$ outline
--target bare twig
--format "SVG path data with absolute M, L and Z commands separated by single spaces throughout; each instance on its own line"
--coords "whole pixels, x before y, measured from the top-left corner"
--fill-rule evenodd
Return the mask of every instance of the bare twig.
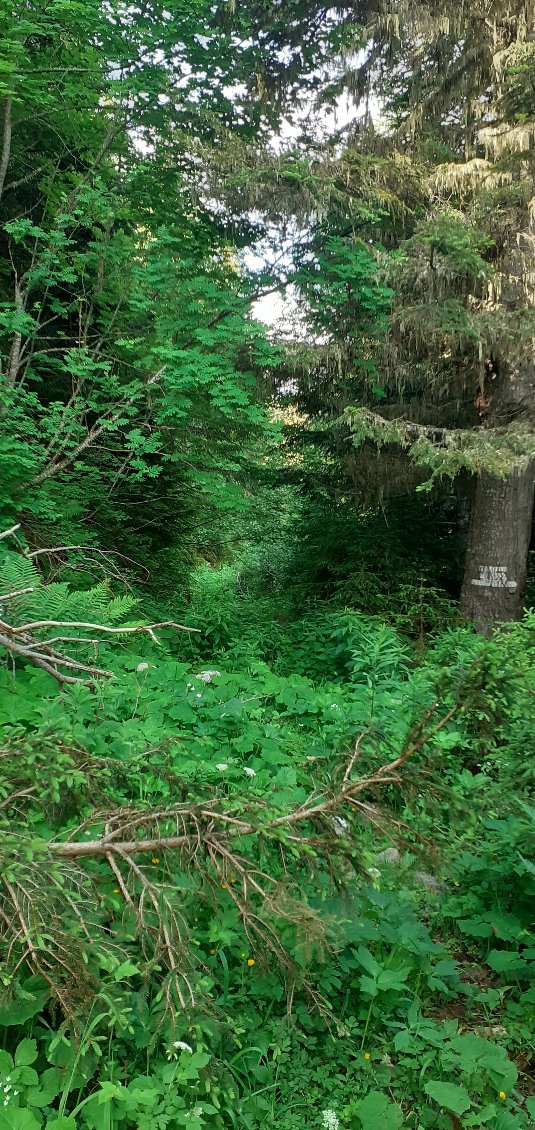
M 360 747 L 361 743 L 368 733 L 368 731 L 365 731 L 359 735 L 355 743 L 354 749 L 346 767 L 343 779 L 344 784 L 348 781 L 351 776 L 354 766 L 360 754 Z
M 157 642 L 154 632 L 158 628 L 168 627 L 189 632 L 200 632 L 200 629 L 188 627 L 172 621 L 164 621 L 149 625 L 143 625 L 115 627 L 83 621 L 72 621 L 42 620 L 27 623 L 17 627 L 10 628 L 14 635 L 50 627 L 71 628 L 81 628 L 99 631 L 110 634 L 125 635 L 139 633 L 147 633 Z M 0 620 L 0 626 L 6 628 L 4 624 Z
M 71 642 L 73 648 L 89 643 L 96 647 L 103 637 L 126 637 L 136 634 L 147 634 L 157 646 L 160 642 L 156 633 L 158 629 L 168 627 L 178 631 L 197 632 L 201 630 L 169 620 L 151 624 L 113 626 L 91 622 L 44 619 L 15 624 L 0 618 L 0 644 L 11 658 L 19 657 L 32 663 L 51 674 L 60 683 L 91 682 L 98 678 L 113 678 L 113 672 L 90 663 L 85 663 L 77 657 L 56 649 L 53 644 Z M 0 602 L 5 603 L 34 591 L 34 586 L 29 586 L 0 595 Z M 74 635 L 54 634 L 43 640 L 38 633 L 48 629 L 62 629 Z M 12 535 L 17 541 L 16 532 L 20 527 L 18 523 L 6 531 L 0 531 L 0 541 Z M 23 555 L 29 559 L 42 553 L 55 551 L 37 550 L 30 555 L 22 545 Z M 81 630 L 87 630 L 97 634 L 97 638 L 88 638 L 79 634 Z
M 3 531 L 0 531 L 0 541 L 8 537 L 15 535 L 20 528 L 20 522 L 7 529 Z
M 71 545 L 66 545 L 47 547 L 43 547 L 27 552 L 26 556 L 31 559 L 41 556 L 54 556 L 65 553 L 70 552 L 88 553 L 97 555 L 107 559 L 120 558 L 142 572 L 148 577 L 150 575 L 150 571 L 146 566 L 134 559 L 116 550 L 103 550 L 98 547 L 92 546 L 73 544 Z M 124 581 L 124 577 L 118 573 L 117 575 Z
M 20 596 L 34 592 L 34 586 L 29 586 L 24 588 L 16 590 L 0 595 L 0 602 L 5 602 Z

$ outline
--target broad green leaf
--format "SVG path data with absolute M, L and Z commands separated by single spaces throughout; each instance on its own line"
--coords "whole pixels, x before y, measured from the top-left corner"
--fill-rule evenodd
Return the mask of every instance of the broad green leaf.
M 483 1108 L 464 1118 L 463 1125 L 467 1127 L 476 1127 L 484 1125 L 492 1119 L 496 1117 L 497 1113 L 497 1108 L 494 1103 L 490 1103 Z
M 517 974 L 525 972 L 528 968 L 527 964 L 519 953 L 515 951 L 503 950 L 491 950 L 486 959 L 487 964 L 497 972 Z
M 376 978 L 377 974 L 381 972 L 383 968 L 381 964 L 377 962 L 370 951 L 365 947 L 362 946 L 358 948 L 356 955 L 357 959 L 371 977 Z
M 64 1078 L 62 1073 L 57 1067 L 51 1067 L 46 1069 L 39 1076 L 39 1083 L 34 1087 L 27 1088 L 26 1097 L 26 1101 L 30 1106 L 41 1107 L 50 1105 L 52 1102 L 62 1090 L 64 1085 Z
M 13 1078 L 20 1084 L 33 1087 L 38 1085 L 39 1079 L 38 1072 L 32 1067 L 26 1066 L 14 1067 L 14 1074 Z
M 401 1109 L 384 1094 L 378 1091 L 372 1091 L 358 1104 L 358 1115 L 363 1130 L 398 1130 L 403 1124 L 403 1115 Z
M 191 1055 L 185 1052 L 181 1053 L 181 1058 L 186 1058 L 186 1062 L 195 1070 L 199 1070 L 205 1067 L 210 1061 L 212 1057 L 207 1053 L 199 1051 L 200 1052 L 195 1052 Z
M 15 1052 L 15 1066 L 28 1066 L 35 1062 L 37 1058 L 37 1043 L 35 1039 L 27 1038 L 19 1043 Z
M 99 1105 L 108 1102 L 112 1099 L 127 1101 L 127 1089 L 120 1084 L 116 1084 L 104 1079 L 100 1084 L 100 1088 L 95 1097 Z
M 0 1107 L 0 1130 L 39 1130 L 41 1123 L 33 1112 L 25 1107 L 16 1107 L 14 1105 L 6 1107 Z
M 472 1105 L 470 1097 L 468 1093 L 464 1087 L 447 1082 L 436 1080 L 431 1080 L 426 1083 L 424 1090 L 427 1094 L 442 1107 L 453 1112 L 458 1115 L 462 1115 Z
M 0 1027 L 15 1025 L 21 1025 L 26 1021 L 40 1012 L 50 995 L 49 987 L 34 989 L 30 988 L 31 981 L 27 981 L 23 987 L 27 990 L 27 997 L 15 1000 L 8 1005 L 0 1006 Z
M 378 995 L 378 990 L 376 981 L 371 978 L 366 976 L 359 977 L 359 985 L 362 992 L 369 996 L 374 997 Z
M 377 978 L 377 985 L 380 990 L 386 991 L 392 988 L 406 988 L 405 983 L 412 970 L 408 967 L 398 970 L 391 970 L 385 969 L 380 972 Z
M 483 938 L 492 936 L 492 931 L 491 926 L 487 923 L 475 918 L 460 919 L 457 923 L 459 930 L 464 934 L 473 937 L 479 937 Z

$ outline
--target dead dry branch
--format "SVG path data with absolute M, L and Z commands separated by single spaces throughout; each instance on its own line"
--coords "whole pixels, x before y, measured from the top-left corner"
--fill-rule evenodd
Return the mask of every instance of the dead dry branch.
M 285 976 L 290 998 L 297 983 L 327 1019 L 330 1011 L 280 938 L 281 925 L 290 926 L 308 945 L 328 949 L 335 946 L 329 925 L 301 895 L 299 878 L 303 868 L 327 869 L 339 885 L 348 881 L 360 822 L 365 821 L 387 835 L 392 822 L 378 804 L 378 793 L 386 786 L 402 786 L 403 767 L 463 708 L 457 703 L 435 720 L 440 705 L 437 699 L 412 730 L 398 755 L 368 772 L 355 773 L 368 734 L 361 734 L 341 766 L 330 789 L 316 790 L 295 809 L 277 814 L 259 797 L 222 804 L 220 798 L 154 810 L 127 808 L 114 811 L 96 811 L 68 836 L 41 844 L 37 862 L 29 869 L 14 831 L 3 839 L 9 850 L 10 867 L 0 882 L 0 915 L 8 957 L 45 978 L 64 1011 L 74 1010 L 69 985 L 74 985 L 74 1006 L 78 1006 L 84 995 L 83 948 L 91 936 L 94 945 L 119 951 L 111 919 L 104 930 L 99 917 L 100 889 L 94 862 L 100 859 L 109 867 L 125 910 L 137 924 L 137 935 L 147 970 L 164 970 L 162 990 L 168 1011 L 195 1007 L 197 975 L 204 964 L 191 941 L 183 894 L 172 877 L 178 870 L 193 877 L 199 901 L 214 908 L 225 898 L 236 910 L 252 949 L 272 960 Z M 290 850 L 293 862 L 291 874 L 283 867 L 283 879 L 262 867 L 260 846 L 268 844 L 282 860 Z M 105 829 L 100 836 L 88 838 L 87 833 L 95 826 Z M 156 881 L 152 864 L 160 864 Z
M 81 645 L 91 645 L 95 654 L 100 643 L 111 637 L 125 638 L 137 634 L 147 634 L 154 644 L 159 645 L 157 629 L 172 628 L 179 631 L 194 632 L 199 630 L 170 620 L 151 624 L 122 625 L 116 626 L 83 620 L 38 619 L 16 624 L 14 615 L 6 618 L 5 606 L 17 601 L 22 596 L 31 594 L 36 590 L 31 585 L 18 588 L 0 595 L 0 647 L 4 648 L 13 665 L 17 659 L 28 662 L 52 675 L 60 685 L 82 683 L 89 685 L 100 678 L 113 678 L 113 672 L 94 663 L 84 662 L 81 658 L 55 646 L 56 643 L 68 643 L 74 651 Z M 0 533 L 0 541 L 9 537 L 15 538 L 18 548 L 27 560 L 32 560 L 38 555 L 56 554 L 57 549 L 42 549 L 29 553 L 16 537 L 20 526 L 16 525 Z M 68 634 L 55 634 L 48 638 L 42 638 L 42 634 L 51 628 Z M 81 549 L 84 547 L 59 547 L 63 549 Z M 91 631 L 91 637 L 79 634 Z

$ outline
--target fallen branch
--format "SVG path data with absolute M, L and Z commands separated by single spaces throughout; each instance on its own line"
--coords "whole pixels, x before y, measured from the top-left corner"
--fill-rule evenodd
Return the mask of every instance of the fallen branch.
M 271 838 L 279 835 L 287 842 L 284 830 L 298 824 L 315 823 L 319 819 L 349 804 L 369 820 L 369 805 L 358 800 L 359 795 L 384 784 L 396 782 L 398 769 L 444 728 L 461 708 L 461 703 L 455 703 L 429 732 L 425 731 L 425 723 L 437 709 L 438 701 L 425 714 L 423 723 L 419 725 L 419 736 L 414 739 L 411 734 L 405 749 L 393 760 L 383 765 L 374 773 L 354 781 L 345 773 L 342 783 L 336 792 L 316 800 L 316 793 L 293 811 L 265 822 L 239 819 L 231 813 L 218 811 L 215 806 L 187 805 L 152 814 L 144 812 L 128 815 L 128 820 L 123 822 L 122 830 L 161 820 L 181 821 L 185 830 L 179 835 L 155 835 L 141 839 L 134 838 L 122 839 L 120 827 L 95 840 L 52 842 L 48 845 L 50 851 L 59 857 L 74 859 L 119 855 L 124 856 L 168 850 L 174 851 L 192 849 L 199 844 L 221 851 L 224 841 L 253 835 Z M 349 761 L 349 773 L 355 762 L 354 750 Z M 301 836 L 292 837 L 292 842 L 303 842 Z M 194 825 L 187 831 L 188 823 Z
M 329 870 L 337 884 L 344 881 L 344 860 L 353 860 L 356 823 L 363 820 L 383 833 L 402 826 L 378 808 L 369 795 L 389 784 L 401 785 L 400 770 L 464 707 L 458 701 L 434 722 L 439 706 L 438 698 L 409 733 L 399 754 L 372 770 L 355 775 L 368 733 L 361 734 L 336 775 L 332 788 L 315 789 L 294 809 L 274 814 L 263 797 L 237 798 L 234 806 L 217 798 L 153 810 L 128 808 L 94 812 L 64 840 L 43 841 L 29 869 L 18 833 L 12 827 L 5 840 L 14 882 L 0 882 L 0 910 L 8 950 L 47 980 L 65 1011 L 70 1008 L 68 982 L 65 978 L 65 955 L 72 946 L 76 978 L 75 1003 L 83 994 L 83 963 L 88 959 L 84 944 L 77 942 L 68 918 L 76 915 L 78 934 L 91 919 L 91 931 L 101 945 L 119 949 L 108 918 L 103 932 L 98 913 L 101 876 L 84 862 L 99 859 L 107 863 L 128 914 L 133 916 L 142 953 L 152 969 L 164 970 L 161 992 L 170 1013 L 195 1005 L 196 972 L 205 968 L 195 940 L 191 944 L 183 907 L 183 889 L 172 877 L 177 868 L 196 878 L 198 898 L 215 907 L 223 891 L 236 909 L 253 952 L 268 954 L 286 976 L 290 1007 L 297 984 L 329 1024 L 333 1015 L 310 977 L 295 961 L 281 938 L 281 921 L 312 943 L 335 948 L 328 920 L 323 920 L 299 892 L 299 870 L 314 863 Z M 271 844 L 282 857 L 286 879 L 282 880 L 263 869 L 257 860 L 260 844 Z M 142 858 L 174 852 L 176 867 L 170 872 L 164 857 L 157 880 Z M 16 804 L 26 795 L 24 778 L 10 799 Z M 32 923 L 52 940 L 40 949 Z M 98 838 L 82 839 L 97 822 L 105 830 Z M 284 860 L 286 849 L 290 850 L 296 866 L 289 873 Z M 17 892 L 20 872 L 25 890 L 23 904 Z M 81 902 L 75 890 L 84 891 Z M 44 931 L 42 921 L 51 922 Z
M 200 630 L 170 620 L 157 623 L 113 626 L 81 620 L 40 619 L 17 624 L 0 618 L 0 643 L 12 660 L 19 658 L 31 663 L 52 675 L 60 685 L 80 683 L 90 684 L 100 678 L 112 678 L 114 673 L 93 663 L 86 663 L 74 656 L 58 650 L 52 644 L 70 642 L 73 648 L 90 643 L 97 648 L 101 637 L 112 636 L 125 637 L 140 633 L 148 635 L 157 646 L 160 642 L 156 634 L 158 629 L 169 627 L 179 631 L 196 632 Z M 16 540 L 23 556 L 30 560 L 39 554 L 55 553 L 55 550 L 40 549 L 30 553 L 18 542 L 17 531 L 21 528 L 19 524 L 0 532 L 0 541 L 12 536 Z M 9 591 L 0 596 L 0 611 L 4 611 L 2 605 L 26 595 L 30 595 L 41 587 L 37 581 L 35 585 L 30 585 Z M 45 640 L 37 634 L 45 630 L 59 628 L 76 634 L 85 629 L 98 634 L 92 641 L 78 634 L 70 636 L 54 635 Z
M 170 621 L 161 622 L 156 624 L 115 627 L 82 621 L 41 620 L 17 626 L 0 619 L 0 644 L 12 658 L 17 656 L 28 661 L 52 674 L 59 684 L 84 682 L 89 683 L 99 678 L 114 678 L 114 672 L 91 664 L 86 664 L 74 657 L 58 651 L 52 646 L 52 641 L 41 640 L 34 632 L 47 628 L 86 629 L 106 635 L 125 636 L 142 633 L 148 634 L 154 643 L 160 645 L 155 630 L 166 627 L 189 632 L 198 632 L 199 629 L 192 628 Z M 73 646 L 87 640 L 74 636 L 69 638 Z M 71 670 L 73 674 L 68 676 L 63 669 Z M 87 679 L 81 678 L 87 674 Z M 57 639 L 66 637 L 52 637 Z
M 179 630 L 190 632 L 197 632 L 201 630 L 182 625 L 170 620 L 147 625 L 124 626 L 114 627 L 83 621 L 61 621 L 48 619 L 26 623 L 20 626 L 11 628 L 14 635 L 39 629 L 51 627 L 89 629 L 111 634 L 132 634 L 146 631 L 157 642 L 153 630 L 165 627 L 172 627 Z
M 0 541 L 8 537 L 15 535 L 20 528 L 20 522 L 7 529 L 3 531 L 0 531 Z

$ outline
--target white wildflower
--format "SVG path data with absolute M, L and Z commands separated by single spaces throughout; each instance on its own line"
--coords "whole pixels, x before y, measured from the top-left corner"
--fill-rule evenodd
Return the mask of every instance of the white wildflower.
M 202 698 L 202 693 L 200 692 L 199 691 L 196 695 L 196 696 L 198 699 Z
M 373 879 L 378 880 L 381 876 L 381 872 L 378 868 L 374 867 L 369 867 L 367 870 L 368 875 Z
M 214 669 L 210 669 L 198 673 L 195 677 L 200 680 L 207 684 L 211 682 L 214 677 L 220 676 L 220 671 Z
M 216 765 L 216 769 L 221 772 L 222 772 L 228 769 L 229 767 L 227 763 L 219 763 Z
M 340 708 L 338 704 L 331 704 L 330 709 L 333 710 L 339 710 Z
M 193 1055 L 193 1050 L 191 1046 L 187 1043 L 180 1040 L 173 1043 L 173 1047 L 176 1049 L 186 1051 Z
M 345 833 L 349 826 L 348 821 L 341 817 L 333 816 L 331 819 L 332 826 L 334 831 L 337 836 L 341 836 Z
M 253 768 L 249 767 L 245 767 L 244 766 L 243 771 L 248 777 L 252 778 L 256 776 L 256 772 Z
M 327 1109 L 322 1112 L 323 1118 L 323 1124 L 324 1130 L 340 1130 L 340 1122 L 335 1112 L 331 1109 Z
M 136 670 L 139 674 L 140 673 L 145 671 L 148 670 L 149 664 L 146 662 L 141 662 L 137 665 Z

